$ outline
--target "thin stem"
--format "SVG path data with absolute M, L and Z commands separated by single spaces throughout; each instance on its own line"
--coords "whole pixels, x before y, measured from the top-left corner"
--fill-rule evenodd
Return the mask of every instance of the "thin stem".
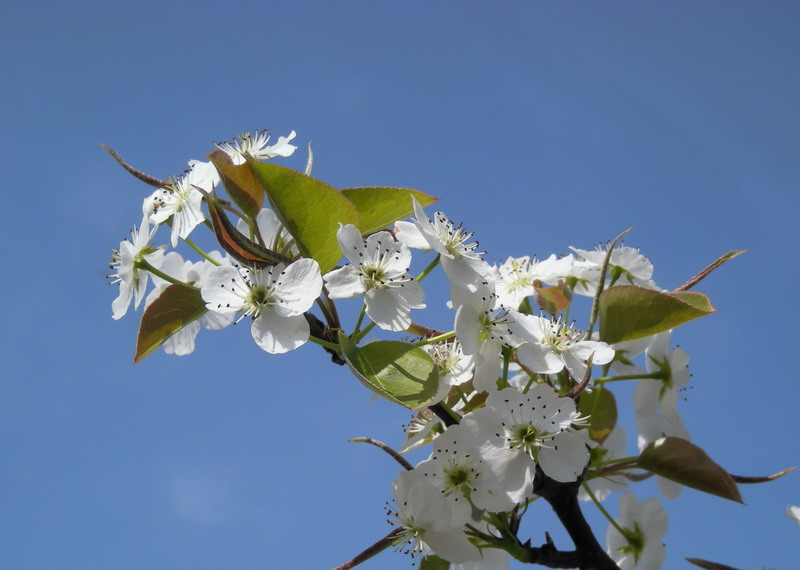
M 399 453 L 381 441 L 372 438 L 364 437 L 360 437 L 347 440 L 352 443 L 367 443 L 375 446 L 385 452 L 398 462 L 402 467 L 409 471 L 415 468 Z
M 180 284 L 187 285 L 187 284 L 171 276 L 164 273 L 150 264 L 147 260 L 142 259 L 134 262 L 134 268 L 139 269 L 145 270 L 153 275 L 158 277 L 170 283 L 175 284 Z
M 313 336 L 309 336 L 309 341 L 314 342 L 314 343 L 323 347 L 337 352 L 338 353 L 341 349 L 339 345 L 334 343 L 329 342 Z
M 216 266 L 220 266 L 222 264 L 216 260 L 211 257 L 191 240 L 188 238 L 183 238 L 183 241 L 196 252 L 211 263 Z
M 440 255 L 437 255 L 423 270 L 416 278 L 416 282 L 421 282 L 438 264 L 440 260 Z
M 617 242 L 625 235 L 633 229 L 632 226 L 617 236 L 610 244 L 601 269 L 600 276 L 595 294 L 593 300 L 591 309 L 589 325 L 587 329 L 586 339 L 590 339 L 592 334 L 593 328 L 599 312 L 599 298 L 604 289 L 605 283 L 605 277 L 610 261 L 610 257 Z
M 377 323 L 371 322 L 361 331 L 357 335 L 351 336 L 352 341 L 353 339 L 354 344 L 358 344 L 376 325 Z
M 598 378 L 594 380 L 595 384 L 610 382 L 627 380 L 650 379 L 654 379 L 663 380 L 665 376 L 663 372 L 652 372 L 654 373 L 637 374 L 625 375 L 611 376 Z
M 348 570 L 375 556 L 393 544 L 396 538 L 405 530 L 401 528 L 397 528 L 371 546 L 366 549 L 349 561 L 333 569 L 335 570 Z
M 584 482 L 582 486 L 585 492 L 588 494 L 592 501 L 596 506 L 621 535 L 625 536 L 625 532 L 603 506 L 593 493 L 588 484 Z
M 351 337 L 355 337 L 359 333 L 365 314 L 366 307 L 366 303 L 362 301 L 362 304 L 360 312 L 352 334 Z
M 450 332 L 446 333 L 425 339 L 414 343 L 415 346 L 422 346 L 436 343 L 445 340 L 455 337 L 455 331 Z

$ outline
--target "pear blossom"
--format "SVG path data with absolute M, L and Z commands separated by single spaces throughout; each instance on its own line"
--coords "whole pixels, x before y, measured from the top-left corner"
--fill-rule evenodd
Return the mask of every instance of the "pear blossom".
M 421 348 L 431 356 L 438 372 L 439 384 L 439 390 L 433 401 L 441 401 L 447 394 L 452 386 L 457 386 L 463 384 L 471 379 L 473 370 L 475 366 L 475 357 L 464 355 L 461 345 L 457 338 L 454 338 L 433 344 L 425 345 Z
M 619 517 L 614 520 L 624 530 L 622 535 L 614 525 L 609 525 L 606 535 L 606 551 L 622 570 L 630 570 L 637 568 L 644 570 L 661 570 L 666 554 L 663 541 L 668 529 L 668 521 L 666 513 L 657 498 L 651 498 L 640 504 L 634 494 L 629 491 L 621 498 L 619 506 Z
M 455 333 L 461 344 L 464 354 L 475 357 L 475 370 L 472 382 L 477 390 L 488 392 L 496 389 L 499 365 L 499 358 L 503 346 L 513 347 L 520 344 L 510 328 L 512 318 L 504 307 L 500 306 L 492 282 L 481 282 L 474 292 L 452 288 L 453 303 L 456 307 L 455 324 Z
M 514 333 L 524 341 L 517 349 L 517 355 L 521 363 L 534 372 L 544 374 L 558 373 L 566 367 L 574 379 L 581 381 L 586 372 L 586 362 L 591 355 L 593 364 L 605 365 L 614 358 L 614 349 L 602 341 L 584 340 L 585 333 L 559 320 L 554 321 L 540 316 L 523 314 L 516 311 L 509 311 L 515 321 L 511 326 Z
M 133 300 L 135 310 L 139 306 L 145 294 L 150 273 L 139 266 L 143 261 L 158 269 L 162 262 L 164 254 L 163 250 L 152 247 L 151 243 L 158 227 L 157 223 L 151 228 L 145 216 L 138 229 L 134 225 L 130 240 L 123 240 L 120 244 L 119 249 L 113 250 L 110 268 L 117 271 L 109 276 L 112 284 L 119 283 L 119 295 L 112 303 L 113 319 L 121 319 L 125 314 Z
M 557 284 L 561 274 L 568 272 L 572 265 L 572 259 L 558 258 L 553 254 L 545 260 L 539 261 L 526 256 L 522 257 L 508 257 L 504 263 L 497 268 L 499 276 L 496 285 L 496 291 L 500 303 L 506 307 L 516 309 L 525 298 L 534 294 L 534 287 L 533 283 L 536 279 L 549 284 Z
M 679 347 L 670 351 L 669 342 L 671 330 L 653 336 L 645 352 L 648 372 L 661 374 L 661 378 L 639 380 L 634 395 L 634 406 L 637 414 L 646 416 L 655 414 L 659 408 L 668 415 L 676 412 L 678 393 L 683 386 L 687 383 L 690 377 L 688 366 L 689 355 Z
M 459 425 L 466 438 L 466 445 L 477 449 L 486 466 L 484 480 L 488 490 L 505 493 L 515 504 L 531 496 L 537 462 L 545 474 L 559 482 L 574 482 L 583 471 L 589 459 L 588 442 L 585 430 L 576 429 L 587 420 L 578 413 L 571 398 L 559 397 L 548 384 L 536 384 L 525 395 L 512 387 L 490 393 L 485 406 L 466 414 Z
M 425 293 L 408 271 L 411 261 L 411 253 L 405 245 L 395 241 L 389 232 L 378 232 L 363 240 L 359 231 L 355 226 L 349 224 L 339 227 L 337 238 L 343 252 L 351 263 L 327 273 L 324 278 L 330 299 L 349 298 L 364 295 L 367 315 L 383 330 L 403 331 L 411 325 L 410 310 L 425 308 Z
M 559 257 L 552 255 L 547 259 L 541 262 L 539 269 L 544 275 L 542 281 L 550 285 L 556 285 L 559 280 L 563 280 L 567 286 L 575 293 L 583 296 L 594 297 L 600 276 L 600 267 L 592 262 L 578 259 L 571 253 L 565 256 Z
M 264 160 L 273 158 L 277 156 L 288 157 L 292 155 L 297 147 L 289 143 L 296 137 L 296 133 L 293 129 L 287 137 L 280 136 L 274 145 L 268 146 L 270 136 L 266 130 L 261 130 L 253 134 L 246 132 L 240 134 L 237 138 L 230 142 L 214 143 L 217 147 L 229 156 L 234 165 L 244 164 L 247 157 L 257 160 Z
M 678 412 L 674 411 L 669 413 L 658 413 L 647 416 L 636 415 L 635 420 L 636 426 L 639 433 L 637 444 L 640 451 L 656 440 L 663 437 L 673 437 L 691 441 L 691 437 Z M 656 476 L 657 485 L 662 496 L 669 499 L 675 499 L 681 494 L 683 486 L 676 482 L 660 476 Z
M 462 524 L 454 524 L 450 504 L 434 483 L 426 478 L 424 474 L 416 470 L 400 472 L 392 486 L 394 501 L 398 510 L 387 509 L 390 523 L 401 530 L 395 546 L 399 549 L 405 546 L 412 557 L 419 558 L 431 552 L 454 564 L 481 559 L 480 551 L 466 538 Z
M 609 269 L 612 285 L 621 278 L 629 284 L 652 289 L 659 289 L 651 279 L 653 272 L 653 264 L 635 248 L 624 246 L 617 246 L 611 252 L 609 263 Z M 608 251 L 608 245 L 596 247 L 594 251 L 580 249 L 570 246 L 573 251 L 589 263 L 601 269 Z
M 172 182 L 169 187 L 160 189 L 144 200 L 143 211 L 153 223 L 162 223 L 171 218 L 171 247 L 176 247 L 179 239 L 186 239 L 194 228 L 205 220 L 201 205 L 203 195 L 199 188 L 206 192 L 210 192 L 219 181 L 219 175 L 211 162 L 190 161 L 190 170 Z
M 413 223 L 396 221 L 397 239 L 411 247 L 424 250 L 434 249 L 440 256 L 440 261 L 452 287 L 474 290 L 478 284 L 490 277 L 496 277 L 496 270 L 482 259 L 482 253 L 476 251 L 478 242 L 466 243 L 473 234 L 464 230 L 461 225 L 455 226 L 443 212 L 435 212 L 432 220 L 428 218 L 418 201 L 412 195 L 412 200 L 415 216 Z
M 307 342 L 311 331 L 304 313 L 310 309 L 322 291 L 322 279 L 317 261 L 305 257 L 286 266 L 281 263 L 261 269 L 238 268 L 230 266 L 216 267 L 200 291 L 209 310 L 221 313 L 236 313 L 242 311 L 244 315 L 253 317 L 251 332 L 256 343 L 265 351 L 273 354 L 282 353 L 295 349 Z
M 484 460 L 476 450 L 467 445 L 459 425 L 450 427 L 433 442 L 433 450 L 430 457 L 417 465 L 416 470 L 435 483 L 442 493 L 450 502 L 455 524 L 475 523 L 481 519 L 483 509 L 492 512 L 500 512 L 510 510 L 516 504 L 504 493 L 492 492 L 483 482 L 485 466 Z

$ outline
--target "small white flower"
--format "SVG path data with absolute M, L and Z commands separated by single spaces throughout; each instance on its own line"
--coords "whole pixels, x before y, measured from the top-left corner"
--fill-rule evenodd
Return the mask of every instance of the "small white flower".
M 393 482 L 393 494 L 397 511 L 387 509 L 391 524 L 399 528 L 401 532 L 396 541 L 396 549 L 405 547 L 413 557 L 420 558 L 431 551 L 442 558 L 454 564 L 481 559 L 480 551 L 467 538 L 461 524 L 454 525 L 450 504 L 438 488 L 421 473 L 416 470 L 399 472 L 397 480 Z
M 487 467 L 485 478 L 490 489 L 507 494 L 512 501 L 518 502 L 531 495 L 537 462 L 546 475 L 560 482 L 576 481 L 589 460 L 585 430 L 577 430 L 576 426 L 584 425 L 585 419 L 576 410 L 572 398 L 559 397 L 548 384 L 536 384 L 525 395 L 512 387 L 490 393 L 485 406 L 467 414 L 459 424 L 467 437 L 467 445 L 477 448 Z
M 584 340 L 585 333 L 559 320 L 552 321 L 544 317 L 509 311 L 515 321 L 511 328 L 520 338 L 527 341 L 518 347 L 517 352 L 520 362 L 534 372 L 544 374 L 554 374 L 566 367 L 575 380 L 581 381 L 586 373 L 586 362 L 591 355 L 593 364 L 603 365 L 612 361 L 615 350 L 605 343 L 598 341 Z
M 120 244 L 119 249 L 113 250 L 111 268 L 117 271 L 109 276 L 112 284 L 119 283 L 120 288 L 118 297 L 112 302 L 113 319 L 119 319 L 125 315 L 131 302 L 134 301 L 134 307 L 138 308 L 144 296 L 150 273 L 137 266 L 140 262 L 145 261 L 157 269 L 163 261 L 163 250 L 151 247 L 151 242 L 159 226 L 150 227 L 146 217 L 144 217 L 138 231 L 134 225 L 130 240 L 123 240 Z
M 593 458 L 598 457 L 603 463 L 626 457 L 626 435 L 624 429 L 617 423 L 611 432 L 602 443 L 594 447 L 591 452 Z M 586 480 L 586 484 L 592 492 L 597 500 L 602 502 L 613 492 L 623 492 L 628 486 L 628 479 L 622 474 L 617 471 L 606 475 Z M 588 501 L 592 498 L 584 490 L 582 485 L 578 496 L 581 501 Z
M 322 281 L 318 264 L 315 260 L 304 258 L 287 265 L 279 264 L 259 270 L 222 266 L 213 270 L 201 292 L 210 310 L 220 313 L 234 313 L 242 311 L 244 315 L 254 317 L 251 329 L 253 338 L 262 349 L 273 354 L 286 352 L 298 348 L 309 339 L 310 329 L 303 313 L 309 310 L 321 293 Z
M 457 386 L 463 384 L 469 380 L 475 367 L 475 360 L 473 356 L 464 355 L 460 343 L 456 338 L 432 344 L 422 346 L 424 350 L 432 357 L 438 373 L 439 381 L 439 392 L 433 401 L 441 401 L 447 394 L 452 386 Z
M 398 240 L 405 243 L 409 246 L 425 250 L 432 249 L 440 255 L 440 261 L 452 287 L 473 290 L 481 282 L 495 276 L 496 270 L 483 261 L 481 252 L 477 252 L 478 242 L 467 243 L 473 234 L 464 230 L 462 226 L 455 226 L 443 212 L 435 212 L 433 219 L 429 219 L 416 199 L 412 195 L 412 200 L 415 216 L 413 225 L 407 222 L 396 222 Z
M 473 384 L 477 390 L 488 392 L 495 390 L 498 376 L 500 354 L 503 346 L 515 347 L 520 343 L 510 328 L 512 317 L 498 302 L 492 283 L 484 282 L 478 284 L 474 292 L 452 287 L 453 303 L 456 309 L 454 330 L 465 355 L 474 356 L 476 364 L 473 380 Z
M 291 156 L 297 147 L 289 143 L 297 136 L 294 130 L 286 137 L 281 136 L 274 145 L 268 146 L 270 136 L 265 129 L 252 134 L 246 131 L 230 142 L 215 143 L 218 148 L 228 154 L 235 165 L 243 164 L 248 157 L 258 160 L 264 160 L 273 158 L 277 156 L 286 157 Z
M 634 395 L 634 403 L 636 414 L 646 416 L 655 414 L 659 408 L 664 414 L 669 415 L 676 412 L 678 393 L 688 381 L 690 377 L 688 366 L 689 355 L 679 347 L 670 351 L 669 342 L 672 330 L 654 335 L 646 351 L 647 369 L 649 373 L 658 373 L 662 377 L 657 379 L 645 379 L 639 380 Z
M 209 162 L 191 161 L 189 171 L 175 180 L 170 187 L 160 189 L 155 192 L 144 201 L 143 208 L 144 213 L 154 224 L 162 223 L 171 218 L 171 246 L 176 247 L 179 239 L 186 239 L 193 229 L 205 220 L 201 205 L 203 195 L 197 188 L 210 192 L 219 181 L 218 175 L 214 166 Z
M 635 248 L 624 246 L 617 246 L 612 251 L 608 266 L 612 284 L 620 280 L 627 284 L 635 285 L 652 289 L 659 289 L 651 279 L 653 272 L 653 264 Z M 608 251 L 608 243 L 604 246 L 599 246 L 593 251 L 579 249 L 570 246 L 571 249 L 585 260 L 601 269 Z
M 668 521 L 666 513 L 657 498 L 652 498 L 640 504 L 632 492 L 627 492 L 620 500 L 619 517 L 615 520 L 625 533 L 620 533 L 613 525 L 609 525 L 606 535 L 606 552 L 619 565 L 621 570 L 630 570 L 637 568 L 644 570 L 658 570 L 662 568 L 666 554 L 663 541 L 668 529 Z
M 363 240 L 359 231 L 352 224 L 339 227 L 337 238 L 342 250 L 351 263 L 326 274 L 324 279 L 331 299 L 349 298 L 364 295 L 367 315 L 383 330 L 403 331 L 411 325 L 410 310 L 425 308 L 425 295 L 421 287 L 408 272 L 411 261 L 411 253 L 405 245 L 394 240 L 389 232 L 378 232 Z

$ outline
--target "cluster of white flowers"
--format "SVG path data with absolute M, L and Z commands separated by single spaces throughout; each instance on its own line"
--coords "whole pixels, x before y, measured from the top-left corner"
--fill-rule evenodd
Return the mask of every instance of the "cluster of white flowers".
M 364 235 L 352 224 L 340 224 L 336 237 L 346 263 L 323 274 L 316 260 L 301 256 L 292 236 L 270 209 L 264 209 L 248 223 L 238 220 L 238 230 L 288 260 L 263 266 L 243 266 L 214 250 L 195 263 L 153 242 L 160 224 L 169 224 L 172 248 L 183 241 L 199 252 L 189 235 L 205 221 L 202 199 L 221 183 L 212 163 L 191 161 L 189 170 L 144 200 L 142 222 L 114 253 L 112 282 L 119 284 L 119 296 L 112 302 L 113 318 L 122 318 L 132 302 L 137 309 L 153 282 L 145 306 L 155 302 L 170 284 L 181 283 L 198 289 L 208 312 L 176 333 L 163 345 L 166 352 L 178 355 L 192 353 L 199 329 L 220 329 L 249 316 L 253 340 L 267 353 L 278 354 L 297 349 L 312 337 L 308 312 L 318 303 L 363 297 L 363 309 L 352 338 L 363 338 L 362 318 L 389 332 L 415 331 L 412 312 L 426 308 L 426 296 L 419 280 L 411 274 L 412 250 L 431 251 L 441 265 L 449 282 L 453 329 L 415 342 L 431 357 L 440 383 L 434 401 L 453 416 L 450 427 L 428 409 L 420 412 L 403 452 L 430 443 L 433 451 L 413 469 L 401 472 L 392 487 L 396 507 L 389 510 L 398 546 L 418 556 L 437 555 L 460 568 L 502 568 L 508 565 L 507 555 L 497 548 L 499 516 L 534 500 L 537 473 L 561 483 L 584 481 L 580 499 L 601 501 L 628 488 L 628 481 L 613 467 L 626 456 L 626 432 L 618 425 L 603 437 L 590 436 L 588 416 L 579 411 L 570 390 L 583 382 L 582 388 L 605 390 L 609 380 L 638 379 L 634 397 L 639 450 L 664 435 L 690 439 L 677 410 L 678 394 L 688 380 L 687 354 L 669 347 L 670 331 L 612 347 L 553 312 L 533 311 L 541 287 L 561 288 L 569 300 L 573 294 L 595 296 L 601 278 L 607 287 L 630 285 L 659 290 L 652 280 L 653 266 L 636 248 L 604 246 L 540 260 L 529 256 L 510 257 L 497 266 L 487 263 L 470 233 L 438 211 L 430 219 L 414 197 L 412 221 L 397 221 L 394 228 Z M 657 568 L 663 563 L 667 520 L 657 498 L 640 504 L 629 491 L 620 502 L 620 516 L 609 528 L 606 540 L 608 554 L 623 568 Z M 292 155 L 294 131 L 271 146 L 265 131 L 216 145 L 229 156 L 233 165 Z M 681 489 L 677 484 L 660 478 L 663 496 L 674 498 Z M 616 376 L 589 380 L 590 364 Z M 633 362 L 641 353 L 644 367 Z

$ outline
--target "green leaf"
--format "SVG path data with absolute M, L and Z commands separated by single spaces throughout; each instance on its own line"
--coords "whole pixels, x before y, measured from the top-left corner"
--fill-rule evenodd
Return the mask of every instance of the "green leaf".
M 137 342 L 134 362 L 138 363 L 158 348 L 171 336 L 196 319 L 203 315 L 207 310 L 199 289 L 188 285 L 180 284 L 172 284 L 167 287 L 156 299 L 145 308 L 141 320 L 137 338 Z
M 366 235 L 385 228 L 397 221 L 408 217 L 413 214 L 412 195 L 424 207 L 436 201 L 437 198 L 415 190 L 389 187 L 362 187 L 342 189 L 341 193 L 351 201 L 359 212 L 360 222 L 358 227 L 362 234 Z
M 697 558 L 686 558 L 687 561 L 694 565 L 707 570 L 739 570 L 737 568 L 719 563 L 709 561 Z
M 590 416 L 589 425 L 589 435 L 592 440 L 601 443 L 606 439 L 617 423 L 617 406 L 613 393 L 604 387 L 599 387 L 589 392 L 585 392 L 581 393 L 578 405 L 578 409 L 582 414 Z
M 340 333 L 339 340 L 347 363 L 355 375 L 367 388 L 392 401 L 413 410 L 425 407 L 431 403 L 437 391 L 439 379 L 435 364 L 430 356 L 422 349 L 408 343 L 397 341 L 378 341 L 367 344 L 360 348 L 356 347 L 345 333 Z
M 323 274 L 331 270 L 343 256 L 336 237 L 339 224 L 352 224 L 359 227 L 359 215 L 354 205 L 343 195 L 327 184 L 296 171 L 278 165 L 249 161 L 248 165 L 252 169 L 265 191 L 270 204 L 279 219 L 293 237 L 302 255 L 317 260 Z
M 449 562 L 443 559 L 438 556 L 432 554 L 424 557 L 421 561 L 419 566 L 419 570 L 449 570 L 450 566 Z
M 250 218 L 255 218 L 262 208 L 264 200 L 264 190 L 252 169 L 246 164 L 234 165 L 228 155 L 220 150 L 214 150 L 207 156 L 217 169 L 222 183 L 234 203 Z
M 602 292 L 599 302 L 600 328 L 600 339 L 610 344 L 649 336 L 678 326 L 694 319 L 716 312 L 705 295 L 694 292 L 662 292 L 641 287 L 624 285 L 612 287 Z
M 655 474 L 692 488 L 738 502 L 743 503 L 738 487 L 732 477 L 709 457 L 702 449 L 683 439 L 672 437 L 663 437 L 649 444 L 642 452 L 638 460 L 638 466 Z

